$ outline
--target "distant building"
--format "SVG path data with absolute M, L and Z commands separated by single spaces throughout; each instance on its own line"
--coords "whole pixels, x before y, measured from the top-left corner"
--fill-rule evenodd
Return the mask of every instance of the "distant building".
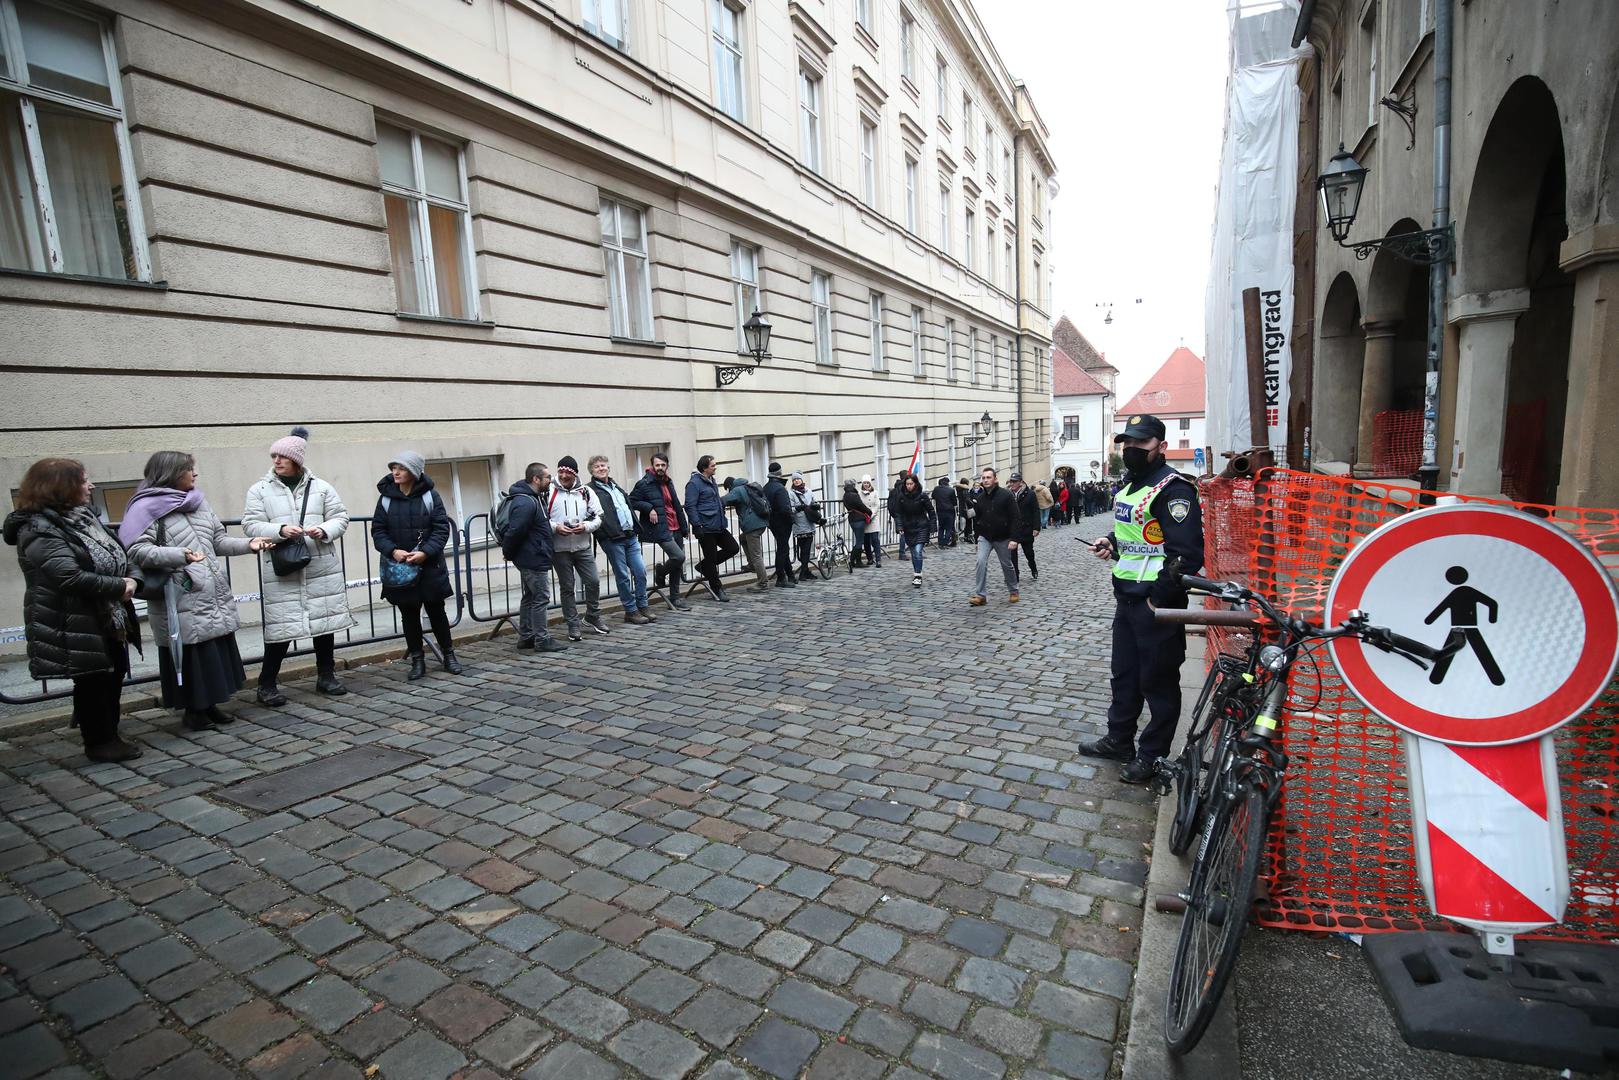
M 1110 418 L 1115 397 L 1112 391 L 1063 349 L 1054 345 L 1051 353 L 1052 373 L 1052 430 L 1060 437 L 1061 445 L 1052 451 L 1052 470 L 1070 465 L 1078 480 L 1099 479 L 1106 475 L 1111 432 Z
M 1203 446 L 1206 436 L 1205 366 L 1203 359 L 1186 347 L 1177 347 L 1137 394 L 1117 412 L 1114 424 L 1115 433 L 1123 430 L 1132 414 L 1151 413 L 1166 424 L 1168 446 L 1166 457 L 1181 468 L 1191 464 L 1196 448 Z

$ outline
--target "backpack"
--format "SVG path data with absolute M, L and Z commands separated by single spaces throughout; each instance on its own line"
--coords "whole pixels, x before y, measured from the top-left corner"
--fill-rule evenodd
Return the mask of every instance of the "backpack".
M 770 505 L 768 499 L 752 483 L 743 484 L 744 493 L 753 512 L 762 519 L 768 519 L 770 515 Z
M 540 513 L 544 510 L 538 498 L 532 495 L 515 495 L 508 491 L 502 494 L 491 516 L 491 530 L 505 555 L 509 558 L 513 553 L 512 546 L 519 538 L 512 534 L 512 518 L 515 500 L 521 497 L 533 498 Z
M 423 493 L 423 507 L 430 515 L 433 504 L 434 498 L 432 490 L 428 490 Z M 391 511 L 391 497 L 383 496 L 380 501 L 385 515 Z

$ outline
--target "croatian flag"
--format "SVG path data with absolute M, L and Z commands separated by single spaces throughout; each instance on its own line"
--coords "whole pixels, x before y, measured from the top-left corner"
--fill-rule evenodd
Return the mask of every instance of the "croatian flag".
M 919 482 L 923 477 L 923 450 L 922 441 L 919 436 L 916 441 L 908 471 L 919 478 Z

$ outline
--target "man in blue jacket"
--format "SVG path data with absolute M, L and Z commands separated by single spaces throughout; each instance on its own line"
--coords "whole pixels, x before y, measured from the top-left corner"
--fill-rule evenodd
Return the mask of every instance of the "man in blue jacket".
M 654 590 L 662 589 L 666 578 L 670 582 L 667 601 L 678 610 L 689 610 L 689 606 L 680 595 L 679 586 L 684 581 L 683 568 L 686 557 L 683 542 L 691 529 L 673 480 L 668 475 L 669 457 L 659 451 L 652 456 L 650 468 L 631 490 L 630 505 L 635 514 L 637 533 L 642 542 L 658 545 L 664 557 L 654 570 Z
M 548 465 L 536 462 L 527 466 L 524 480 L 513 483 L 508 493 L 512 499 L 508 531 L 502 542 L 502 551 L 521 573 L 522 591 L 519 620 L 518 650 L 536 649 L 547 652 L 564 651 L 565 647 L 553 640 L 548 631 L 549 577 L 553 561 L 552 531 L 542 500 L 550 488 L 551 480 Z
M 695 566 L 711 595 L 718 601 L 729 602 L 719 576 L 719 568 L 741 549 L 729 531 L 725 510 L 714 476 L 716 469 L 715 457 L 705 454 L 698 459 L 697 466 L 686 486 L 686 510 L 702 552 L 702 558 Z

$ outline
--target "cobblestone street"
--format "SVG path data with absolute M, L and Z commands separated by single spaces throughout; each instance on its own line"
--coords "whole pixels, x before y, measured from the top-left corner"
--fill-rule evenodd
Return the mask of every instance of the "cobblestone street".
M 970 609 L 971 552 L 929 550 L 925 588 L 913 590 L 904 561 L 765 596 L 738 585 L 728 606 L 695 597 L 690 615 L 655 606 L 656 626 L 623 626 L 556 657 L 514 652 L 512 635 L 464 646 L 465 675 L 407 684 L 398 662 L 350 670 L 348 697 L 318 698 L 309 679 L 286 685 L 292 704 L 277 712 L 242 703 L 232 727 L 192 735 L 167 711 L 126 718 L 123 729 L 146 749 L 132 767 L 86 764 L 71 729 L 0 743 L 0 1057 L 6 1077 L 521 1077 L 894 1078 L 1107 1077 L 1122 1046 L 1154 811 L 1150 797 L 1074 754 L 1075 739 L 1098 731 L 1106 700 L 1107 570 L 1072 541 L 1103 524 L 1045 531 L 1037 550 L 1045 573 L 1010 607 L 993 568 L 987 608 Z M 347 753 L 328 770 L 244 783 Z

